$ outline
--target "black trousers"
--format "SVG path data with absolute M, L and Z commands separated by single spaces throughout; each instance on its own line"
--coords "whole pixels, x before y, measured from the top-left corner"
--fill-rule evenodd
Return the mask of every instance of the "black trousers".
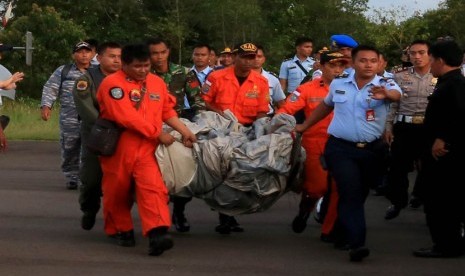
M 391 146 L 391 155 L 388 173 L 387 176 L 387 184 L 386 195 L 393 205 L 403 208 L 408 205 L 408 195 L 409 183 L 408 174 L 416 168 L 417 170 L 417 175 L 412 194 L 417 197 L 421 198 L 421 189 L 422 171 L 420 159 L 424 148 L 425 134 L 426 136 L 424 125 L 397 122 L 393 128 L 394 140 Z
M 383 177 L 383 163 L 385 159 L 386 151 L 386 146 L 380 139 L 363 148 L 357 148 L 354 143 L 346 142 L 331 136 L 328 140 L 325 150 L 325 158 L 330 172 L 335 180 L 339 195 L 338 208 L 338 218 L 337 225 L 342 228 L 343 233 L 350 248 L 357 248 L 365 245 L 366 235 L 366 225 L 364 208 L 364 204 L 370 188 L 379 184 Z
M 464 152 L 460 153 L 454 153 L 452 149 L 451 152 L 436 160 L 430 155 L 423 159 L 425 180 L 424 181 L 424 209 L 427 223 L 432 239 L 434 246 L 439 250 L 444 252 L 453 254 L 461 251 L 465 249 L 465 241 L 461 234 L 462 227 L 465 217 L 465 181 L 462 174 L 464 159 Z

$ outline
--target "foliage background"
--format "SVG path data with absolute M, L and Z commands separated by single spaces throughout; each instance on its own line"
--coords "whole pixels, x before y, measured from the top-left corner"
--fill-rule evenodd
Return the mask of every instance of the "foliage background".
M 151 36 L 162 36 L 172 43 L 171 61 L 189 66 L 192 47 L 198 42 L 207 43 L 220 50 L 226 46 L 230 47 L 242 41 L 252 41 L 265 47 L 268 57 L 266 67 L 276 72 L 282 60 L 294 53 L 294 41 L 297 37 L 305 35 L 313 38 L 316 50 L 329 45 L 329 37 L 333 34 L 342 33 L 351 34 L 359 43 L 376 45 L 388 58 L 391 65 L 400 63 L 401 50 L 407 46 L 410 41 L 420 38 L 434 41 L 438 36 L 452 35 L 462 46 L 465 41 L 465 34 L 462 30 L 465 25 L 465 0 L 445 0 L 437 10 L 429 11 L 423 14 L 417 13 L 413 16 L 400 22 L 398 18 L 402 18 L 405 9 L 382 10 L 371 12 L 372 16 L 366 16 L 368 0 L 163 0 L 82 0 L 78 1 L 68 0 L 14 0 L 14 16 L 0 33 L 0 42 L 17 46 L 25 46 L 25 31 L 31 31 L 34 37 L 33 66 L 25 66 L 25 52 L 20 50 L 6 53 L 2 61 L 11 71 L 24 71 L 27 77 L 19 86 L 20 95 L 28 96 L 36 99 L 40 98 L 43 84 L 58 66 L 70 62 L 72 46 L 79 40 L 94 38 L 101 42 L 111 40 L 123 43 L 142 41 Z M 5 10 L 9 1 L 0 1 L 0 10 Z

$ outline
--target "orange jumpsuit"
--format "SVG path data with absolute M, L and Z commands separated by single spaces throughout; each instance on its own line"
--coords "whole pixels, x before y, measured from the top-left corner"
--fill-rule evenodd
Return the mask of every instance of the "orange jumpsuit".
M 325 195 L 329 187 L 328 176 L 328 172 L 324 170 L 320 162 L 320 158 L 323 154 L 328 137 L 327 129 L 332 119 L 333 115 L 332 113 L 305 131 L 302 136 L 302 145 L 306 151 L 305 170 L 306 171 L 304 183 L 304 189 L 308 196 L 313 199 L 318 199 Z M 282 113 L 293 114 L 303 108 L 307 118 L 323 100 L 329 92 L 329 86 L 324 83 L 321 79 L 316 79 L 300 86 L 291 94 L 287 98 L 286 102 L 276 113 Z M 337 206 L 333 205 L 337 201 L 337 195 L 336 190 L 331 188 L 331 199 L 336 199 L 331 201 L 325 221 L 331 221 L 331 229 L 335 221 Z
M 158 137 L 162 129 L 162 122 L 177 115 L 174 109 L 175 99 L 169 95 L 165 84 L 162 79 L 150 73 L 146 78 L 145 82 L 138 82 L 131 79 L 121 70 L 114 74 L 107 76 L 100 85 L 97 97 L 100 108 L 100 117 L 114 121 L 124 128 L 119 141 L 115 154 L 107 157 L 101 156 L 100 161 L 103 172 L 102 186 L 103 196 L 103 210 L 106 234 L 111 235 L 133 229 L 131 211 L 134 190 L 143 233 L 146 237 L 151 229 L 162 226 L 170 227 L 171 223 L 168 205 L 168 191 L 164 184 L 154 153 L 158 143 Z M 139 109 L 136 109 L 136 103 L 139 98 L 140 104 Z M 145 95 L 141 92 L 145 85 L 146 91 Z M 132 186 L 133 179 L 136 185 Z
M 246 125 L 253 123 L 256 119 L 258 113 L 262 112 L 266 114 L 269 110 L 268 106 L 270 101 L 268 80 L 255 71 L 251 71 L 244 83 L 240 86 L 234 72 L 234 66 L 230 66 L 232 67 L 212 72 L 202 88 L 202 94 L 204 101 L 222 110 L 229 109 L 236 117 L 241 124 Z

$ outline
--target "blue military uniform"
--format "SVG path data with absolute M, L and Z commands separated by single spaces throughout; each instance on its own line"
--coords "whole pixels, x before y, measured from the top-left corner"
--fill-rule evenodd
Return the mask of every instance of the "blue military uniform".
M 335 180 L 339 194 L 338 211 L 338 226 L 345 235 L 345 240 L 351 249 L 356 250 L 365 246 L 366 230 L 364 203 L 370 187 L 375 185 L 383 178 L 383 163 L 387 148 L 381 138 L 389 108 L 389 101 L 370 99 L 370 89 L 374 86 L 383 86 L 390 90 L 395 90 L 401 93 L 399 86 L 392 80 L 376 76 L 362 88 L 358 88 L 355 79 L 355 72 L 343 78 L 336 79 L 331 83 L 329 94 L 324 100 L 325 105 L 334 107 L 334 116 L 328 128 L 329 138 L 324 153 L 328 168 Z
M 67 180 L 68 184 L 76 185 L 79 181 L 79 167 L 81 142 L 80 135 L 80 123 L 76 109 L 72 93 L 74 86 L 76 80 L 84 74 L 73 63 L 68 73 L 62 81 L 62 72 L 64 65 L 57 68 L 45 84 L 42 93 L 41 106 L 52 107 L 55 101 L 59 98 L 60 108 L 59 120 L 60 132 L 60 140 L 62 161 L 61 166 L 62 171 Z
M 283 61 L 281 65 L 279 75 L 279 79 L 287 79 L 287 88 L 285 92 L 292 93 L 300 84 L 305 77 L 312 69 L 313 64 L 315 62 L 313 58 L 309 57 L 303 61 L 299 61 L 298 57 L 294 55 L 294 57 Z M 298 66 L 297 62 L 300 62 L 301 65 L 306 72 Z

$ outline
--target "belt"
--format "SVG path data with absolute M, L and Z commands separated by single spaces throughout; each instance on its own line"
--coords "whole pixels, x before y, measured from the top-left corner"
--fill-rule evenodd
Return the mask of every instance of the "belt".
M 413 124 L 423 124 L 424 120 L 424 115 L 417 115 L 409 116 L 411 115 L 406 115 L 398 114 L 400 115 L 396 115 L 396 122 L 410 123 Z
M 347 144 L 356 148 L 358 148 L 362 149 L 371 147 L 374 144 L 380 141 L 382 139 L 377 139 L 373 141 L 369 142 L 354 142 L 350 141 L 340 138 L 336 137 L 331 135 L 330 138 L 334 139 L 340 142 Z

